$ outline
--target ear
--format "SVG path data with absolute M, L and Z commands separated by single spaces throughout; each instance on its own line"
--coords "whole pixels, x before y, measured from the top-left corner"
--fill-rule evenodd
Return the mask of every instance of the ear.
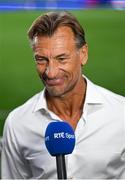
M 80 48 L 80 59 L 81 65 L 85 65 L 87 63 L 88 57 L 88 47 L 86 43 L 85 45 Z

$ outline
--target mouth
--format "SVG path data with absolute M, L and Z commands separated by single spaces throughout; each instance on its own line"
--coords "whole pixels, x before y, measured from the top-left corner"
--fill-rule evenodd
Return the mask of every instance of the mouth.
M 46 81 L 45 81 L 48 86 L 55 86 L 62 85 L 64 81 L 64 79 L 62 78 L 57 78 L 53 79 L 46 79 Z

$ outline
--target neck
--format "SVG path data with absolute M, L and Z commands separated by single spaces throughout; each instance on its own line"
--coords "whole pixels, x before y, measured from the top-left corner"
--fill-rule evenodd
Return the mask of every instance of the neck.
M 60 117 L 61 119 L 66 121 L 70 123 L 73 128 L 75 129 L 79 119 L 80 119 L 82 113 L 85 97 L 86 87 L 86 83 L 85 78 L 84 80 L 82 76 L 80 80 L 77 84 L 74 89 L 70 92 L 69 92 L 61 97 L 54 97 L 48 95 L 48 94 L 46 95 L 48 107 L 49 111 L 50 110 Z

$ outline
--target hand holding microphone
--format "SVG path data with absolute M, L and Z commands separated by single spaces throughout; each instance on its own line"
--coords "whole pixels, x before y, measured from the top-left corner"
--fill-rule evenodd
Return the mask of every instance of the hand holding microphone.
M 45 133 L 45 144 L 47 148 L 47 149 L 52 156 L 56 156 L 57 172 L 58 179 L 67 179 L 67 176 L 65 162 L 65 155 L 70 154 L 72 153 L 75 145 L 75 136 L 73 128 L 66 122 L 62 121 L 54 121 L 56 122 L 51 122 L 48 126 Z

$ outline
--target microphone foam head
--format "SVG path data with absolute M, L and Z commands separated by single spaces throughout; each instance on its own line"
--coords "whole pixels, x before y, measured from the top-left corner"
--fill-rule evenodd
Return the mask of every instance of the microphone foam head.
M 52 156 L 62 155 L 71 154 L 74 148 L 75 144 L 75 136 L 73 128 L 66 122 L 62 121 L 63 122 L 57 121 L 55 122 L 51 122 L 47 127 L 45 134 L 45 144 L 47 149 Z

